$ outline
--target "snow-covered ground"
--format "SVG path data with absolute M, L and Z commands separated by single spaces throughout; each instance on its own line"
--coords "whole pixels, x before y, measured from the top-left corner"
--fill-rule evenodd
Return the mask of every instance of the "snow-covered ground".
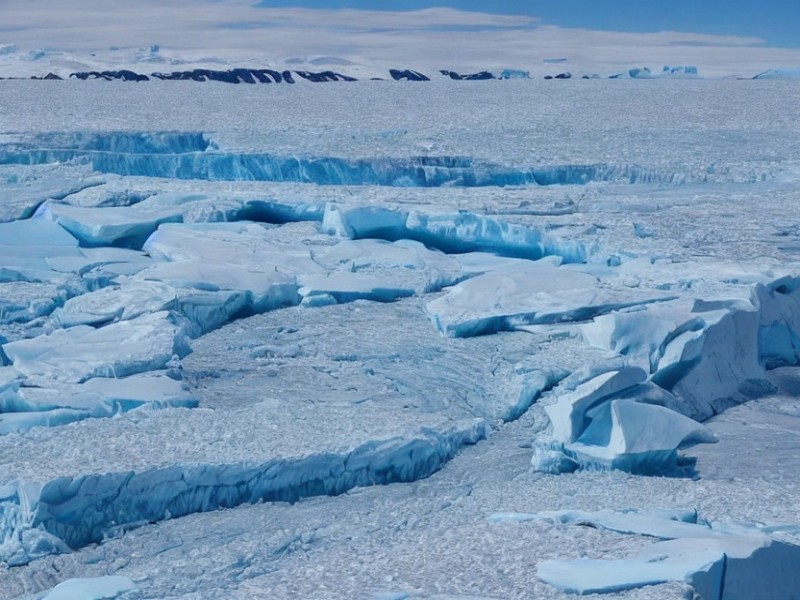
M 294 87 L 150 82 L 0 81 L 0 598 L 564 598 L 568 592 L 603 592 L 618 598 L 788 598 L 800 594 L 792 564 L 800 560 L 798 465 L 800 330 L 800 109 L 792 81 L 630 81 L 374 82 Z

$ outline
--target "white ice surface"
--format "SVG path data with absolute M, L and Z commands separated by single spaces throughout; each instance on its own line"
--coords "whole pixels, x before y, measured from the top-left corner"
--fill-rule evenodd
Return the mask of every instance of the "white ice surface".
M 129 578 L 120 576 L 106 576 L 108 577 L 72 579 L 59 584 L 51 591 L 42 597 L 42 600 L 104 600 L 118 598 L 122 593 L 134 591 L 136 586 Z

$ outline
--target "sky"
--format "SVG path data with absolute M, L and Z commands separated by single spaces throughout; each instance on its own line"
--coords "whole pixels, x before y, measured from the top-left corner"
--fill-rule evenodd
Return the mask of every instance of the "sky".
M 530 16 L 539 19 L 542 24 L 570 28 L 595 29 L 638 33 L 668 31 L 762 38 L 768 46 L 800 48 L 800 0 L 506 0 L 366 0 L 299 0 L 291 2 L 284 0 L 263 0 L 259 3 L 264 7 L 351 8 L 366 10 L 409 11 L 436 6 L 444 6 L 468 11 Z
M 0 76 L 41 75 L 93 68 L 128 68 L 146 62 L 140 69 L 191 65 L 215 68 L 220 65 L 271 67 L 306 64 L 309 70 L 327 65 L 357 77 L 383 76 L 388 68 L 427 70 L 451 69 L 463 72 L 519 68 L 541 76 L 551 72 L 554 58 L 563 59 L 563 68 L 577 74 L 606 75 L 636 67 L 697 66 L 703 76 L 749 76 L 776 67 L 800 70 L 800 0 L 493 0 L 168 0 L 0 0 Z M 160 47 L 157 53 L 150 53 L 151 44 Z

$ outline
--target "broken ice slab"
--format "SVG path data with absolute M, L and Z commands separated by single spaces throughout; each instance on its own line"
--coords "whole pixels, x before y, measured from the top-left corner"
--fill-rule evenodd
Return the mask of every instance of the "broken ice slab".
M 48 199 L 61 198 L 79 191 L 101 185 L 114 176 L 102 176 L 94 173 L 88 165 L 61 164 L 26 165 L 0 165 L 0 194 L 4 200 L 0 203 L 0 222 L 7 222 L 31 217 L 40 204 Z
M 144 250 L 157 261 L 178 262 L 197 260 L 226 265 L 230 267 L 236 266 L 245 271 L 279 271 L 291 276 L 314 275 L 324 275 L 328 271 L 313 260 L 308 249 L 286 245 L 275 241 L 274 236 L 267 227 L 253 223 L 241 222 L 235 223 L 162 224 L 144 244 Z
M 631 364 L 639 365 L 649 372 L 651 382 L 672 393 L 677 403 L 672 407 L 683 414 L 698 420 L 704 420 L 730 406 L 774 391 L 774 386 L 767 381 L 764 366 L 796 364 L 800 359 L 794 344 L 800 345 L 800 325 L 797 315 L 799 293 L 795 294 L 794 278 L 782 278 L 766 285 L 758 284 L 752 290 L 752 302 L 738 299 L 728 300 L 682 300 L 596 317 L 592 323 L 581 325 L 584 336 L 591 344 L 617 352 Z
M 78 240 L 57 224 L 33 219 L 0 224 L 0 282 L 26 281 L 31 282 L 62 282 L 65 278 L 63 274 L 53 272 L 48 262 L 49 257 L 81 257 L 82 255 L 78 247 Z
M 351 302 L 360 299 L 389 302 L 405 297 L 438 290 L 459 280 L 462 276 L 458 261 L 438 251 L 429 249 L 417 241 L 405 240 L 390 242 L 380 240 L 345 240 L 314 255 L 315 261 L 330 271 L 326 276 L 308 275 L 299 277 L 302 284 L 299 293 L 304 298 L 303 305 L 319 305 L 322 298 L 339 303 Z
M 675 473 L 678 468 L 678 450 L 699 443 L 712 443 L 717 440 L 704 426 L 675 410 L 681 408 L 679 401 L 667 391 L 646 380 L 647 373 L 639 367 L 630 366 L 600 374 L 579 385 L 573 390 L 557 395 L 555 402 L 544 408 L 552 424 L 553 441 L 540 440 L 534 444 L 533 468 L 538 471 L 554 473 L 571 471 L 577 468 L 618 469 L 634 473 L 654 475 Z
M 0 224 L 0 245 L 7 250 L 13 249 L 19 253 L 23 247 L 34 248 L 37 256 L 61 255 L 78 246 L 78 240 L 63 228 L 54 223 L 37 219 L 29 219 Z
M 427 304 L 426 311 L 436 327 L 442 334 L 452 337 L 467 337 L 505 331 L 532 324 L 550 324 L 586 321 L 598 315 L 627 307 L 668 300 L 667 296 L 657 293 L 632 292 L 605 287 L 593 276 L 573 270 L 556 267 L 540 261 L 521 266 L 518 270 L 486 273 L 452 286 L 445 295 Z
M 161 282 L 177 288 L 186 288 L 206 293 L 200 304 L 210 310 L 216 298 L 220 310 L 214 315 L 204 314 L 201 306 L 192 307 L 191 296 L 199 300 L 199 293 L 189 294 L 179 291 L 181 308 L 197 326 L 199 333 L 209 331 L 238 314 L 252 314 L 300 303 L 298 280 L 318 280 L 329 272 L 314 260 L 306 248 L 291 248 L 274 241 L 269 229 L 253 223 L 221 223 L 216 224 L 163 225 L 145 242 L 144 249 L 157 261 L 151 267 L 138 273 L 135 279 Z M 230 292 L 240 295 L 236 299 L 220 292 Z
M 752 290 L 752 301 L 759 309 L 758 351 L 760 360 L 768 369 L 784 365 L 797 365 L 800 361 L 800 277 L 786 276 L 770 282 L 756 285 Z
M 60 285 L 52 283 L 31 283 L 26 281 L 0 282 L 0 324 L 19 323 L 28 323 L 51 313 L 75 288 L 79 288 L 79 283 L 75 280 L 68 279 Z M 0 346 L 6 340 L 0 339 Z
M 620 311 L 594 317 L 592 321 L 580 325 L 580 330 L 585 341 L 595 347 L 611 350 L 623 356 L 630 364 L 638 366 L 650 373 L 654 371 L 665 343 L 670 337 L 681 331 L 702 328 L 699 316 L 692 313 L 694 303 L 693 299 L 684 298 L 626 311 Z
M 443 287 L 456 283 L 463 277 L 460 261 L 456 258 L 426 247 L 422 243 L 405 239 L 392 242 L 375 239 L 345 240 L 314 254 L 314 260 L 332 272 L 343 272 L 374 274 L 391 284 L 396 284 L 402 281 L 419 293 L 437 291 Z
M 392 241 L 403 239 L 414 240 L 447 253 L 463 253 L 477 251 L 491 252 L 503 256 L 509 256 L 536 260 L 549 255 L 561 256 L 566 263 L 585 262 L 588 253 L 581 243 L 568 240 L 562 240 L 533 227 L 509 222 L 467 211 L 430 215 L 415 211 L 407 211 L 373 206 L 361 207 L 349 207 L 327 204 L 322 226 L 324 232 L 352 239 L 374 238 Z
M 315 299 L 322 297 L 332 300 L 339 304 L 361 300 L 368 300 L 380 302 L 392 302 L 396 300 L 414 295 L 415 291 L 413 287 L 392 286 L 381 278 L 366 274 L 342 272 L 322 277 L 305 278 L 304 285 L 297 291 L 303 298 L 303 304 L 310 306 L 316 305 Z
M 57 384 L 50 387 L 28 387 L 0 392 L 0 435 L 24 432 L 36 427 L 53 427 L 90 418 L 106 418 L 144 407 L 155 410 L 172 407 L 195 408 L 199 403 L 184 387 L 182 383 L 171 378 L 162 372 L 151 372 L 117 379 L 113 378 L 95 378 L 81 384 Z
M 176 356 L 184 356 L 190 351 L 184 324 L 169 313 L 162 311 L 111 324 L 98 329 L 85 325 L 56 330 L 49 334 L 5 344 L 3 350 L 17 370 L 26 376 L 30 383 L 38 383 L 46 386 L 47 382 L 58 381 L 69 383 L 79 383 L 95 377 L 121 377 L 146 371 L 162 369 Z
M 299 304 L 298 287 L 295 276 L 279 271 L 274 267 L 265 269 L 221 262 L 217 263 L 197 259 L 174 262 L 160 262 L 138 273 L 135 278 L 144 281 L 157 281 L 176 288 L 188 288 L 205 292 L 232 292 L 242 294 L 250 313 L 257 313 L 282 307 Z M 227 296 L 219 295 L 218 303 L 223 304 L 229 301 Z M 201 329 L 207 329 L 201 325 Z
M 79 248 L 77 239 L 57 224 L 47 220 L 35 219 L 0 224 L 0 285 L 16 283 L 47 284 L 56 288 L 52 291 L 45 291 L 32 297 L 52 300 L 59 304 L 69 297 L 93 287 L 106 285 L 119 274 L 132 274 L 145 267 L 151 261 L 140 252 L 113 248 Z M 28 294 L 29 301 L 11 306 L 8 310 L 38 313 L 34 317 L 49 313 L 55 306 L 46 311 L 33 309 L 28 311 L 32 294 Z M 5 300 L 16 297 L 12 289 L 3 294 Z M 41 285 L 43 291 L 49 289 Z
M 36 218 L 52 221 L 59 224 L 81 241 L 81 245 L 89 247 L 102 246 L 115 246 L 139 249 L 150 234 L 157 228 L 160 223 L 182 221 L 182 211 L 180 207 L 165 207 L 149 210 L 140 204 L 128 207 L 88 208 L 76 207 L 61 203 L 47 202 L 37 210 Z
M 593 408 L 605 402 L 627 389 L 644 381 L 647 376 L 646 372 L 637 367 L 627 367 L 620 370 L 610 371 L 597 376 L 578 386 L 575 390 L 565 394 L 558 395 L 555 403 L 546 406 L 545 410 L 552 424 L 552 434 L 556 440 L 566 443 L 574 442 L 580 437 L 592 421 L 588 413 Z
M 81 245 L 89 247 L 104 246 L 113 246 L 139 249 L 160 224 L 190 222 L 215 222 L 238 218 L 246 207 L 254 216 L 258 216 L 256 205 L 252 206 L 241 200 L 187 193 L 155 193 L 134 204 L 104 207 L 73 205 L 66 202 L 47 201 L 36 211 L 36 217 L 58 223 L 81 241 Z
M 130 280 L 125 278 L 120 278 L 116 285 L 70 298 L 64 305 L 53 312 L 50 319 L 51 326 L 65 328 L 81 325 L 101 326 L 116 321 L 129 320 L 142 315 L 167 310 L 174 308 L 177 302 L 176 289 L 159 282 Z
M 674 521 L 667 516 L 602 511 L 598 513 L 543 513 L 542 517 L 559 523 L 589 525 L 615 531 L 668 538 L 648 547 L 633 557 L 614 560 L 583 559 L 571 560 L 547 560 L 538 564 L 537 575 L 545 582 L 566 592 L 575 594 L 612 593 L 670 581 L 683 581 L 691 585 L 700 597 L 728 600 L 754 598 L 761 600 L 783 600 L 800 596 L 800 572 L 795 568 L 800 556 L 800 547 L 774 540 L 759 528 L 718 524 L 693 524 Z
M 678 459 L 677 452 L 681 448 L 700 443 L 712 443 L 717 441 L 714 435 L 704 426 L 691 419 L 665 407 L 642 403 L 630 399 L 605 402 L 588 413 L 592 421 L 574 443 L 565 444 L 565 451 L 584 468 L 595 467 L 624 470 L 632 473 L 649 474 L 661 474 L 669 472 L 670 467 L 677 468 Z

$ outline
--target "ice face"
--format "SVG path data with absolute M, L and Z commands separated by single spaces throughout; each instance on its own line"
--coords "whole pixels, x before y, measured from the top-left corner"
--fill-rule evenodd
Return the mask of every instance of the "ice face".
M 120 132 L 111 134 L 65 133 L 38 136 L 28 142 L 0 145 L 0 165 L 88 162 L 96 172 L 115 175 L 229 181 L 261 181 L 311 183 L 321 185 L 370 185 L 400 187 L 452 187 L 584 185 L 594 182 L 659 183 L 682 183 L 700 176 L 668 169 L 662 170 L 631 164 L 556 164 L 516 167 L 455 155 L 360 159 L 332 156 L 313 157 L 254 153 L 226 152 L 202 135 L 167 132 L 153 134 Z

